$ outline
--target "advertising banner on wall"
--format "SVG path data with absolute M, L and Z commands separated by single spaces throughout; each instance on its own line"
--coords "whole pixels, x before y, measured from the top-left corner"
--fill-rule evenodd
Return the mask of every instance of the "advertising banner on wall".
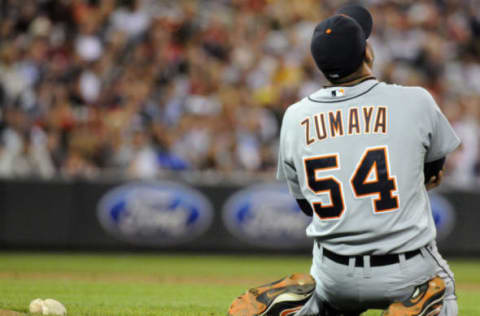
M 7 249 L 26 249 L 138 250 L 187 251 L 210 252 L 214 251 L 281 252 L 311 252 L 312 240 L 305 238 L 305 230 L 311 219 L 302 213 L 284 185 L 277 183 L 260 183 L 240 186 L 231 184 L 213 185 L 192 185 L 173 181 L 133 182 L 129 183 L 115 182 L 58 181 L 54 182 L 30 181 L 1 181 L 0 188 L 0 245 Z M 480 194 L 464 192 L 431 193 L 432 216 L 437 227 L 439 247 L 445 255 L 480 255 L 480 244 L 478 238 L 477 224 L 480 220 L 480 213 L 476 211 L 480 201 Z
M 154 246 L 175 245 L 187 242 L 200 237 L 210 227 L 213 216 L 212 206 L 207 198 L 194 189 L 178 183 L 163 181 L 162 182 L 134 183 L 119 186 L 107 192 L 100 200 L 97 207 L 97 214 L 99 222 L 106 232 L 117 239 L 125 241 L 133 245 L 147 245 Z

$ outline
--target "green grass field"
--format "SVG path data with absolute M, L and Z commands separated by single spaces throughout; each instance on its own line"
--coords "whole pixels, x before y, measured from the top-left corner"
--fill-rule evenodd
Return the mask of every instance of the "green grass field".
M 27 313 L 29 301 L 35 298 L 54 298 L 65 304 L 69 315 L 116 315 L 173 315 L 226 315 L 226 311 L 232 300 L 247 288 L 276 279 L 293 272 L 308 272 L 311 258 L 304 256 L 281 257 L 277 256 L 262 257 L 258 256 L 209 256 L 112 254 L 108 255 L 62 254 L 20 254 L 2 253 L 0 257 L 0 309 L 11 310 Z M 460 309 L 460 316 L 480 316 L 480 262 L 450 260 L 451 265 L 456 275 Z M 369 311 L 366 316 L 380 315 L 380 311 Z

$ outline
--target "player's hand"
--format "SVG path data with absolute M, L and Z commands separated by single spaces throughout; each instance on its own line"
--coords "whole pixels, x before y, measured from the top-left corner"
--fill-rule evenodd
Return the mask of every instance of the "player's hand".
M 444 169 L 441 169 L 437 175 L 438 176 L 432 176 L 429 180 L 425 185 L 427 190 L 430 190 L 435 188 L 439 186 L 443 179 L 444 171 Z

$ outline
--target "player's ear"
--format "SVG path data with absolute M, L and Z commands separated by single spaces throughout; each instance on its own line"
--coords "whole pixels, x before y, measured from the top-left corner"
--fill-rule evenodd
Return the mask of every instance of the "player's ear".
M 370 68 L 372 69 L 374 60 L 374 53 L 372 47 L 368 41 L 366 46 L 365 53 L 365 61 Z

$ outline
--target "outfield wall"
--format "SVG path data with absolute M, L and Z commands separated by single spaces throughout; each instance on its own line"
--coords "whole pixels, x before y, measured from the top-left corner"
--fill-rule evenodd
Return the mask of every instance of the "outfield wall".
M 275 183 L 266 183 L 246 185 L 223 184 L 219 185 L 193 185 L 169 181 L 120 183 L 116 182 L 62 181 L 10 181 L 0 181 L 0 246 L 4 249 L 120 250 L 198 251 L 203 252 L 225 251 L 272 252 L 310 252 L 311 242 L 304 236 L 304 231 L 310 219 L 301 213 L 285 186 Z M 447 255 L 480 256 L 480 248 L 478 224 L 480 220 L 480 194 L 453 191 L 442 193 L 432 193 L 431 198 L 434 218 L 439 232 L 438 240 L 441 250 Z

